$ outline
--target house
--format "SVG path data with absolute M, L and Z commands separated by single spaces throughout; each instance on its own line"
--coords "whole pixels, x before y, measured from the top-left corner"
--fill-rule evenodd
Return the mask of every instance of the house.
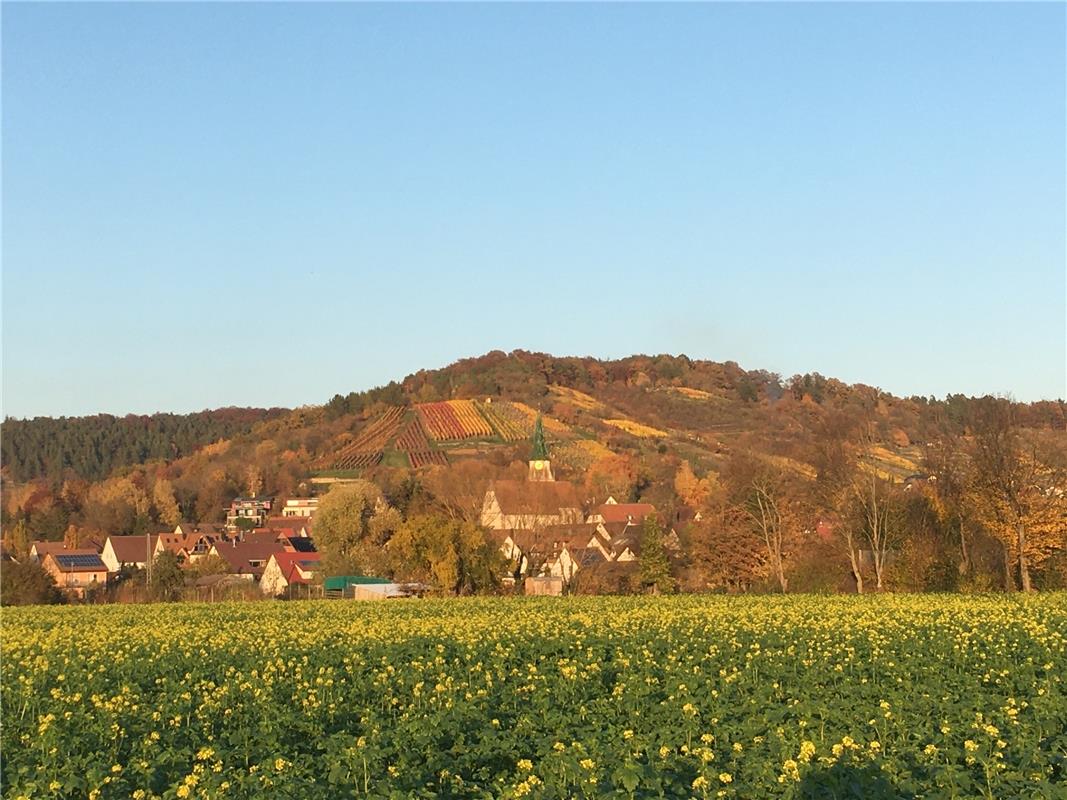
M 274 498 L 237 497 L 231 503 L 227 511 L 226 526 L 229 530 L 234 530 L 240 527 L 252 528 L 261 526 L 270 513 Z
M 305 517 L 269 517 L 265 522 L 261 529 L 271 530 L 282 532 L 287 536 L 292 537 L 299 537 L 306 538 L 311 536 L 312 525 L 310 519 Z
M 314 516 L 318 506 L 319 498 L 314 497 L 312 498 L 293 498 L 287 499 L 284 506 L 281 511 L 282 517 L 291 517 L 310 518 Z
M 263 539 L 248 541 L 234 539 L 229 541 L 215 541 L 208 555 L 217 556 L 227 563 L 229 574 L 239 575 L 249 580 L 258 580 L 262 575 L 271 556 L 276 553 L 284 552 L 281 545 L 273 539 Z
M 655 513 L 656 509 L 651 503 L 618 503 L 613 497 L 609 497 L 604 504 L 598 506 L 588 518 L 587 522 L 598 523 L 625 523 L 633 525 L 641 525 L 647 516 Z
M 30 559 L 34 561 L 43 562 L 45 556 L 49 554 L 74 554 L 78 555 L 93 554 L 99 555 L 101 550 L 89 546 L 78 548 L 67 548 L 64 542 L 34 541 L 31 546 L 28 554 Z
M 108 536 L 100 555 L 109 572 L 119 572 L 125 565 L 143 569 L 154 556 L 158 541 L 158 535 Z
M 586 522 L 573 525 L 545 526 L 537 530 L 490 531 L 490 538 L 496 542 L 505 558 L 510 564 L 510 572 L 504 579 L 506 583 L 512 583 L 518 576 L 555 575 L 569 581 L 581 566 L 591 560 L 608 560 L 611 552 L 597 530 L 597 526 Z
M 79 554 L 92 553 L 99 554 L 101 550 L 93 546 L 87 545 L 84 547 L 72 549 L 66 547 L 65 542 L 61 541 L 45 541 L 37 540 L 32 543 L 28 554 L 31 561 L 43 562 L 44 557 L 50 553 L 75 553 Z
M 156 544 L 153 554 L 153 559 L 165 552 L 170 552 L 176 555 L 179 561 L 183 562 L 187 561 L 187 554 L 185 550 L 186 537 L 183 534 L 175 532 L 165 531 L 156 535 Z
M 182 522 L 177 525 L 174 531 L 174 535 L 183 537 L 183 542 L 180 549 L 175 552 L 183 562 L 194 563 L 207 555 L 215 542 L 223 540 L 226 533 L 225 529 L 220 526 Z
M 316 552 L 285 552 L 274 553 L 270 556 L 260 581 L 260 588 L 265 595 L 274 596 L 281 594 L 294 584 L 308 584 L 319 566 L 320 554 Z
M 51 575 L 60 589 L 79 597 L 83 597 L 87 589 L 99 586 L 106 586 L 108 578 L 108 568 L 99 554 L 94 552 L 48 552 L 42 560 L 42 567 Z

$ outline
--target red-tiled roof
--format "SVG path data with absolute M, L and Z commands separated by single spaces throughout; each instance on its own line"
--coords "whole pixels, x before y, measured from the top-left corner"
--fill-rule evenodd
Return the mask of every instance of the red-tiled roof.
M 44 557 L 51 553 L 61 553 L 82 555 L 89 554 L 99 554 L 98 550 L 91 547 L 87 547 L 68 549 L 64 546 L 64 542 L 42 541 L 34 541 L 31 545 L 31 551 L 35 548 L 38 558 L 43 561 Z
M 655 508 L 652 504 L 644 503 L 610 503 L 599 506 L 596 513 L 600 514 L 606 523 L 626 522 L 631 521 L 640 525 L 646 516 L 655 512 Z
M 503 515 L 531 514 L 542 515 L 558 515 L 564 509 L 580 509 L 581 504 L 574 484 L 568 481 L 543 481 L 497 480 L 491 485 Z
M 285 552 L 280 544 L 275 541 L 235 541 L 229 542 L 222 541 L 216 542 L 213 549 L 228 564 L 230 573 L 243 574 L 250 574 L 257 577 L 261 576 L 268 560 L 272 555 Z M 252 566 L 251 561 L 260 562 L 258 566 Z
M 111 543 L 112 549 L 118 562 L 127 564 L 136 563 L 144 563 L 150 558 L 148 554 L 152 553 L 155 549 L 159 534 L 154 534 L 149 536 L 136 535 L 130 536 L 109 536 L 107 541 Z
M 275 553 L 272 557 L 276 560 L 283 575 L 288 583 L 308 583 L 309 581 L 301 575 L 301 569 L 306 572 L 314 571 L 317 567 L 321 557 L 319 553 L 284 552 L 282 553 Z

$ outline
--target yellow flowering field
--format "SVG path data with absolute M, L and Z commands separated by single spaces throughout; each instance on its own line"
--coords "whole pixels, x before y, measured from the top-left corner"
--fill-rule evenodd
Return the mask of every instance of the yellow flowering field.
M 7 609 L 2 611 L 2 791 L 4 797 L 135 798 L 429 798 L 727 797 L 732 798 L 1061 798 L 1067 796 L 1067 595 L 1026 596 L 515 598 L 369 603 L 338 601 Z

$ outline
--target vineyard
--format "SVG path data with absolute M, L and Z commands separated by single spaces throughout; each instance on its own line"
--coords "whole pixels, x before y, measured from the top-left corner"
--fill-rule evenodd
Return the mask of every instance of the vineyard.
M 1064 797 L 1067 771 L 1067 595 L 1024 596 L 720 597 L 480 598 L 362 603 L 325 601 L 13 608 L 4 610 L 0 786 L 5 797 L 92 798 L 473 798 L 910 798 L 926 800 Z
M 419 415 L 414 415 L 397 438 L 395 444 L 397 449 L 406 453 L 413 468 L 432 465 L 446 466 L 448 462 L 444 454 L 433 449 L 427 437 Z
M 548 416 L 542 416 L 543 424 L 546 431 L 550 432 L 559 437 L 567 437 L 571 435 L 571 432 L 567 425 L 556 419 Z M 539 412 L 525 404 L 517 401 L 510 404 L 522 417 L 528 430 L 532 431 L 533 425 Z
M 639 438 L 666 437 L 668 433 L 662 430 L 625 419 L 606 419 L 602 421 L 611 426 L 619 429 Z
M 529 437 L 532 431 L 532 426 L 527 429 L 525 415 L 516 411 L 505 401 L 498 401 L 494 402 L 478 402 L 478 407 L 482 414 L 489 422 L 503 441 L 508 442 L 520 441 Z
M 318 469 L 358 469 L 373 466 L 381 461 L 385 447 L 397 433 L 403 422 L 405 411 L 402 407 L 396 406 L 389 409 L 364 427 L 353 440 L 334 453 L 323 458 L 317 463 Z
M 447 441 L 474 438 L 491 437 L 495 432 L 478 410 L 474 401 L 468 400 L 453 400 L 441 402 L 418 404 L 416 409 L 430 438 L 436 441 Z
M 530 437 L 537 412 L 526 404 L 504 401 L 451 400 L 439 402 L 417 404 L 411 409 L 392 407 L 365 425 L 350 441 L 344 442 L 332 453 L 320 458 L 315 464 L 317 470 L 357 470 L 369 468 L 381 463 L 390 447 L 405 454 L 412 467 L 449 464 L 446 455 L 436 448 L 436 443 L 499 439 L 505 442 L 518 442 Z M 545 428 L 559 440 L 570 438 L 571 434 L 566 425 L 550 417 L 543 417 Z

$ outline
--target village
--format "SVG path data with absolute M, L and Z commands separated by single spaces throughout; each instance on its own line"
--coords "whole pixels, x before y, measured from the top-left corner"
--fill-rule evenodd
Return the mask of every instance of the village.
M 322 575 L 321 555 L 315 545 L 314 524 L 320 497 L 279 498 L 250 496 L 234 498 L 226 509 L 225 524 L 180 522 L 174 528 L 141 535 L 109 535 L 101 541 L 93 537 L 72 548 L 65 542 L 32 541 L 27 558 L 40 564 L 70 600 L 89 600 L 111 585 L 130 580 L 150 581 L 154 563 L 167 553 L 189 574 L 185 595 L 191 599 L 212 600 L 230 596 L 236 586 L 246 595 L 252 586 L 265 598 L 315 598 L 391 599 L 432 594 L 437 586 L 395 582 L 386 577 L 369 575 Z M 657 509 L 649 503 L 621 503 L 611 496 L 585 511 L 575 483 L 555 478 L 543 429 L 538 419 L 525 480 L 492 480 L 486 490 L 479 520 L 488 540 L 499 549 L 504 567 L 499 577 L 500 586 L 514 593 L 561 596 L 571 588 L 582 571 L 623 577 L 636 570 L 641 553 L 643 524 Z M 664 536 L 663 548 L 675 554 L 681 546 L 673 528 Z M 207 575 L 199 568 L 212 565 Z

